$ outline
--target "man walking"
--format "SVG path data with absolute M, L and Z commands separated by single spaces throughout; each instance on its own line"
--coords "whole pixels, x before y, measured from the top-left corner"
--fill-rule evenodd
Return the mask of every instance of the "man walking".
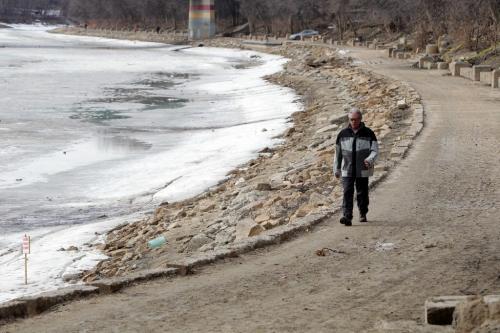
M 378 143 L 374 132 L 370 129 L 362 122 L 362 113 L 358 108 L 352 108 L 348 115 L 349 121 L 349 125 L 338 134 L 336 141 L 336 149 L 334 163 L 334 174 L 336 178 L 342 177 L 343 191 L 343 216 L 339 221 L 346 226 L 352 226 L 354 188 L 356 188 L 357 198 L 357 203 L 360 215 L 360 222 L 367 222 L 367 216 L 369 203 L 368 182 L 368 177 L 373 175 L 374 164 L 378 155 Z

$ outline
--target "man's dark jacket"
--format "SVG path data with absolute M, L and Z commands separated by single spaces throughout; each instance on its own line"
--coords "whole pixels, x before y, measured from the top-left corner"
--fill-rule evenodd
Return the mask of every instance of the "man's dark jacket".
M 336 142 L 336 149 L 334 163 L 334 172 L 341 172 L 342 177 L 368 177 L 373 175 L 374 166 L 378 153 L 378 141 L 373 131 L 361 123 L 357 132 L 355 133 L 350 125 L 338 134 Z M 364 164 L 365 159 L 370 163 L 370 167 L 366 168 Z

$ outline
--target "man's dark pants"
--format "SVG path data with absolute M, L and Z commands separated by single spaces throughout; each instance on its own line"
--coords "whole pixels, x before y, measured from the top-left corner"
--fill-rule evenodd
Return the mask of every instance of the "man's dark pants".
M 357 198 L 357 203 L 359 211 L 362 216 L 368 214 L 369 198 L 369 187 L 368 189 L 369 177 L 342 177 L 343 189 L 343 216 L 351 220 L 353 215 L 353 201 L 354 191 L 356 188 Z

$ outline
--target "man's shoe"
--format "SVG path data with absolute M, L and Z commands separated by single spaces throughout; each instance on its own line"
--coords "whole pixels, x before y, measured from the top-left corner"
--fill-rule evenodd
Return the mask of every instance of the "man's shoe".
M 348 218 L 344 216 L 340 219 L 340 223 L 345 225 L 346 226 L 352 226 L 352 222 L 350 218 L 349 220 Z
M 366 215 L 361 215 L 360 218 L 360 222 L 368 222 L 367 217 Z

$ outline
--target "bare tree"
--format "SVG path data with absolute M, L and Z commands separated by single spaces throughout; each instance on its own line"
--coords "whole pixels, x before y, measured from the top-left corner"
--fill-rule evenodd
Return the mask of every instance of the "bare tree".
M 495 54 L 499 53 L 498 52 L 498 46 L 499 42 L 498 38 L 500 34 L 500 0 L 487 0 L 487 6 L 489 15 L 490 23 L 490 40 Z

